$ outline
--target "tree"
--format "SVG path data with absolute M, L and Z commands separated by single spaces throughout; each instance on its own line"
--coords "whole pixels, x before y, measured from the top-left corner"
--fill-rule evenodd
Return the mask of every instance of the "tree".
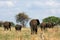
M 57 24 L 59 24 L 60 20 L 60 18 L 59 17 L 51 16 L 46 18 L 45 19 L 44 17 L 43 22 L 49 22 Z
M 60 19 L 58 23 L 60 26 Z
M 29 19 L 28 15 L 27 15 L 23 12 L 16 15 L 16 22 L 18 22 L 24 26 L 22 27 L 25 27 L 27 22 L 29 21 Z

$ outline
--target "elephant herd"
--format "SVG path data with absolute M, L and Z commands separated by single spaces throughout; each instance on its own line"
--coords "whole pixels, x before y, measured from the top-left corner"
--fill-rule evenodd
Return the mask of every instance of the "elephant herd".
M 45 30 L 47 28 L 52 28 L 56 25 L 54 23 L 48 22 L 49 23 L 44 22 L 40 23 L 39 19 L 32 19 L 29 24 L 31 29 L 31 34 L 35 34 L 33 33 L 37 34 L 37 30 L 39 26 L 41 29 L 41 31 Z M 9 22 L 4 22 L 3 24 L 4 30 L 9 30 L 9 28 L 11 32 L 11 23 Z M 18 25 L 18 23 L 15 27 L 15 30 L 20 30 L 21 32 L 22 25 Z
M 46 30 L 48 28 L 53 28 L 56 24 L 49 22 L 48 23 L 44 22 L 40 23 L 41 22 L 37 19 L 32 19 L 30 22 L 31 34 L 35 33 L 36 35 L 37 33 L 37 28 L 40 27 L 41 29 L 41 31 Z
M 11 22 L 4 22 L 3 24 L 4 30 L 9 30 L 9 28 L 11 32 Z M 16 24 L 15 26 L 15 30 L 21 30 L 22 26 L 23 25 L 20 25 Z

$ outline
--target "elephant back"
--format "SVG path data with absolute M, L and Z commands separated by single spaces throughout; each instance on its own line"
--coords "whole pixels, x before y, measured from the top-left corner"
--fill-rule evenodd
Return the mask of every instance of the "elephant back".
M 7 22 L 4 22 L 3 25 L 5 26 L 7 26 L 11 23 Z

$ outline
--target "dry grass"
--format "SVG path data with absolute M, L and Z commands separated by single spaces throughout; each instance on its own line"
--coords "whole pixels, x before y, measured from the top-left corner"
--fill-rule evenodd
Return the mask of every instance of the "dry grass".
M 20 31 L 17 31 L 13 28 L 15 27 L 12 27 L 12 31 L 7 30 L 9 31 L 4 31 L 3 27 L 0 27 L 0 40 L 60 40 L 60 28 L 55 27 L 55 28 L 51 29 L 47 29 L 49 30 L 44 32 L 44 34 L 40 29 L 39 27 L 38 32 L 37 36 L 36 34 L 32 35 L 29 33 L 31 33 L 30 28 L 22 28 L 22 29 L 21 33 Z

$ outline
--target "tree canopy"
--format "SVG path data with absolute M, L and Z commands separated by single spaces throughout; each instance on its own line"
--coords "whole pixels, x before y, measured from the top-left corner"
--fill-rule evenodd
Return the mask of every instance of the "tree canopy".
M 16 15 L 16 22 L 22 24 L 24 26 L 26 26 L 26 24 L 29 20 L 29 16 L 27 15 L 23 12 Z
M 60 20 L 60 18 L 59 17 L 51 16 L 46 18 L 45 19 L 44 17 L 43 22 L 51 22 L 57 24 L 59 24 Z

